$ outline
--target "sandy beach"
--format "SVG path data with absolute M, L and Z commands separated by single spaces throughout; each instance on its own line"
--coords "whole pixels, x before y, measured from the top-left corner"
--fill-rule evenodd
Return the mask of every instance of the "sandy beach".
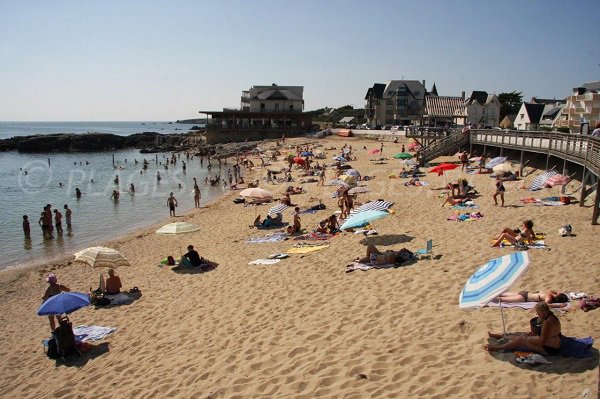
M 50 271 L 72 290 L 84 292 L 97 287 L 99 270 L 72 261 L 35 268 L 7 270 L 0 273 L 0 321 L 4 333 L 0 353 L 0 396 L 8 398 L 75 398 L 98 397 L 127 398 L 171 397 L 192 398 L 541 398 L 559 394 L 562 399 L 598 396 L 598 349 L 590 359 L 552 357 L 550 365 L 524 366 L 516 363 L 514 354 L 484 352 L 488 331 L 502 332 L 499 309 L 458 310 L 458 295 L 469 276 L 487 260 L 511 253 L 511 248 L 491 248 L 491 239 L 504 228 L 519 226 L 525 218 L 534 220 L 536 232 L 544 232 L 549 250 L 529 249 L 531 264 L 514 291 L 554 289 L 600 295 L 599 226 L 592 226 L 590 207 L 522 205 L 521 198 L 557 195 L 558 187 L 533 194 L 522 188 L 524 181 L 506 182 L 506 208 L 493 206 L 494 180 L 487 175 L 461 175 L 460 168 L 447 173 L 447 180 L 465 176 L 481 194 L 475 201 L 484 217 L 474 222 L 447 221 L 457 210 L 441 206 L 445 177 L 429 173 L 421 179 L 429 183 L 426 187 L 404 186 L 405 179 L 388 179 L 389 173 L 398 173 L 401 163 L 392 157 L 408 141 L 385 142 L 383 155 L 370 156 L 363 148 L 379 148 L 380 142 L 364 139 L 330 137 L 313 143 L 338 149 L 326 152 L 328 164 L 345 142 L 353 146 L 357 160 L 349 163 L 362 174 L 376 177 L 362 183 L 370 192 L 358 195 L 358 203 L 380 198 L 394 202 L 395 214 L 374 223 L 379 235 L 367 237 L 346 232 L 332 238 L 328 247 L 312 253 L 294 254 L 274 265 L 247 265 L 250 261 L 288 250 L 301 241 L 289 240 L 271 243 L 246 243 L 246 239 L 271 233 L 250 228 L 256 212 L 264 217 L 272 204 L 254 208 L 232 203 L 236 192 L 176 219 L 201 225 L 200 231 L 180 237 L 182 246 L 193 244 L 202 256 L 217 263 L 213 270 L 202 273 L 158 268 L 159 261 L 168 255 L 178 255 L 178 238 L 153 234 L 156 229 L 170 220 L 105 244 L 119 250 L 132 264 L 116 270 L 126 290 L 138 286 L 143 297 L 129 305 L 101 308 L 87 307 L 69 315 L 74 325 L 115 326 L 118 330 L 97 344 L 101 346 L 66 364 L 46 358 L 41 342 L 50 332 L 47 318 L 36 316 Z M 358 256 L 364 257 L 367 243 L 382 249 L 423 249 L 427 240 L 432 238 L 434 259 L 417 261 L 398 268 L 345 272 L 345 266 Z M 291 197 L 303 210 L 322 201 L 328 209 L 301 216 L 303 227 L 310 231 L 337 209 L 337 199 L 331 198 L 335 186 L 316 187 L 316 183 L 299 184 L 308 192 Z M 587 312 L 578 309 L 559 315 L 564 336 L 600 338 L 600 309 Z M 533 311 L 505 309 L 507 331 L 527 331 Z M 271 185 L 261 181 L 261 186 L 281 198 L 288 184 Z M 558 237 L 558 229 L 567 223 L 574 227 L 574 237 Z M 573 181 L 566 187 L 569 194 L 581 183 Z M 286 210 L 283 221 L 292 222 L 292 211 Z M 255 177 L 265 177 L 266 170 L 256 169 Z M 527 186 L 538 172 L 534 172 L 524 180 Z M 333 179 L 333 172 L 328 169 L 326 181 Z M 376 164 L 373 158 L 390 158 Z M 284 167 L 282 160 L 270 168 Z M 456 161 L 455 156 L 438 159 Z M 287 142 L 307 142 L 304 138 Z

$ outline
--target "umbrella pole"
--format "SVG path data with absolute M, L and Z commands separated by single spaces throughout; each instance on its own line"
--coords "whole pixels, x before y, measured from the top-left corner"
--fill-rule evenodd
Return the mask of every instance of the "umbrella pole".
M 499 305 L 501 306 L 499 306 L 501 314 L 502 321 L 503 327 L 503 336 L 506 337 L 505 319 L 504 318 L 501 299 L 502 298 L 498 297 Z

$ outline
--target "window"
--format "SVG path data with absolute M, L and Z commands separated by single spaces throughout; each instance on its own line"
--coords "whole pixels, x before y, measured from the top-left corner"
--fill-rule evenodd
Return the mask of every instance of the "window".
M 524 114 L 520 114 L 520 119 L 523 120 L 524 118 Z
M 294 106 L 292 105 L 290 105 L 289 108 L 290 111 L 293 111 L 294 110 Z
M 260 103 L 260 109 L 261 111 L 265 111 L 265 105 L 264 103 Z
M 393 101 L 391 100 L 387 100 L 386 103 L 386 105 L 393 105 Z
M 275 111 L 279 111 L 279 103 L 275 103 L 274 105 L 274 109 Z

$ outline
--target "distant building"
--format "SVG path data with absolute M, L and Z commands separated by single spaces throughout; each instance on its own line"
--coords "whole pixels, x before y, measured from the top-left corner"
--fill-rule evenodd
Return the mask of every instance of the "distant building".
M 352 122 L 355 118 L 351 116 L 347 116 L 349 117 L 344 117 L 338 122 L 340 125 L 347 126 Z
M 466 117 L 466 110 L 464 98 L 459 96 L 454 97 L 433 95 L 428 95 L 425 99 L 424 124 L 430 126 L 463 125 Z
M 495 127 L 499 125 L 500 107 L 501 105 L 498 97 L 494 94 L 489 94 L 484 91 L 473 91 L 470 97 L 465 99 L 465 109 L 466 117 L 465 124 L 471 123 L 472 124 L 479 127 L 484 127 L 486 126 Z
M 573 89 L 572 95 L 566 98 L 566 102 L 554 124 L 555 127 L 568 127 L 571 132 L 577 133 L 583 131 L 592 131 L 595 126 L 600 120 L 600 81 L 595 81 L 586 83 Z
M 211 121 L 206 127 L 206 143 L 221 143 L 252 140 L 275 139 L 285 135 L 289 137 L 305 134 L 311 127 L 311 116 L 304 113 L 303 86 L 280 86 L 273 84 L 269 86 L 254 86 L 250 89 L 242 92 L 240 109 L 225 108 L 221 111 L 199 111 L 211 117 Z
M 425 81 L 421 82 L 414 80 L 390 80 L 384 84 L 376 83 L 368 90 L 365 96 L 366 103 L 365 110 L 365 115 L 368 124 L 373 126 L 382 125 L 421 125 L 422 121 L 426 95 L 428 94 L 425 88 Z
M 544 104 L 523 103 L 520 108 L 518 112 L 513 125 L 516 130 L 535 130 L 539 129 L 540 122 L 545 108 Z
M 515 114 L 509 114 L 511 115 L 507 115 L 500 121 L 498 126 L 503 129 L 512 129 L 516 116 Z

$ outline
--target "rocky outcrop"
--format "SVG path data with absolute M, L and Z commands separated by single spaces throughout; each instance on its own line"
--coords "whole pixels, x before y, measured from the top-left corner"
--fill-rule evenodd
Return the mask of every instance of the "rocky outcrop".
M 120 136 L 112 134 L 97 133 L 77 134 L 56 134 L 13 137 L 9 139 L 0 140 L 0 151 L 16 150 L 20 152 L 87 152 L 106 151 L 127 148 L 156 148 L 153 152 L 177 150 L 180 146 L 187 146 L 194 142 L 202 141 L 201 135 L 179 134 L 164 135 L 154 132 L 144 132 L 127 136 Z
M 255 149 L 259 142 L 249 142 L 211 145 L 205 144 L 203 134 L 170 134 L 166 135 L 153 132 L 144 132 L 127 136 L 121 136 L 110 134 L 97 133 L 79 134 L 57 134 L 14 137 L 9 139 L 0 140 L 0 151 L 7 151 L 16 150 L 20 152 L 35 153 L 64 152 L 93 152 L 108 151 L 127 148 L 139 148 L 141 153 L 171 152 L 178 151 L 189 151 L 195 155 L 204 156 L 210 155 L 219 158 L 223 158 L 246 153 Z

